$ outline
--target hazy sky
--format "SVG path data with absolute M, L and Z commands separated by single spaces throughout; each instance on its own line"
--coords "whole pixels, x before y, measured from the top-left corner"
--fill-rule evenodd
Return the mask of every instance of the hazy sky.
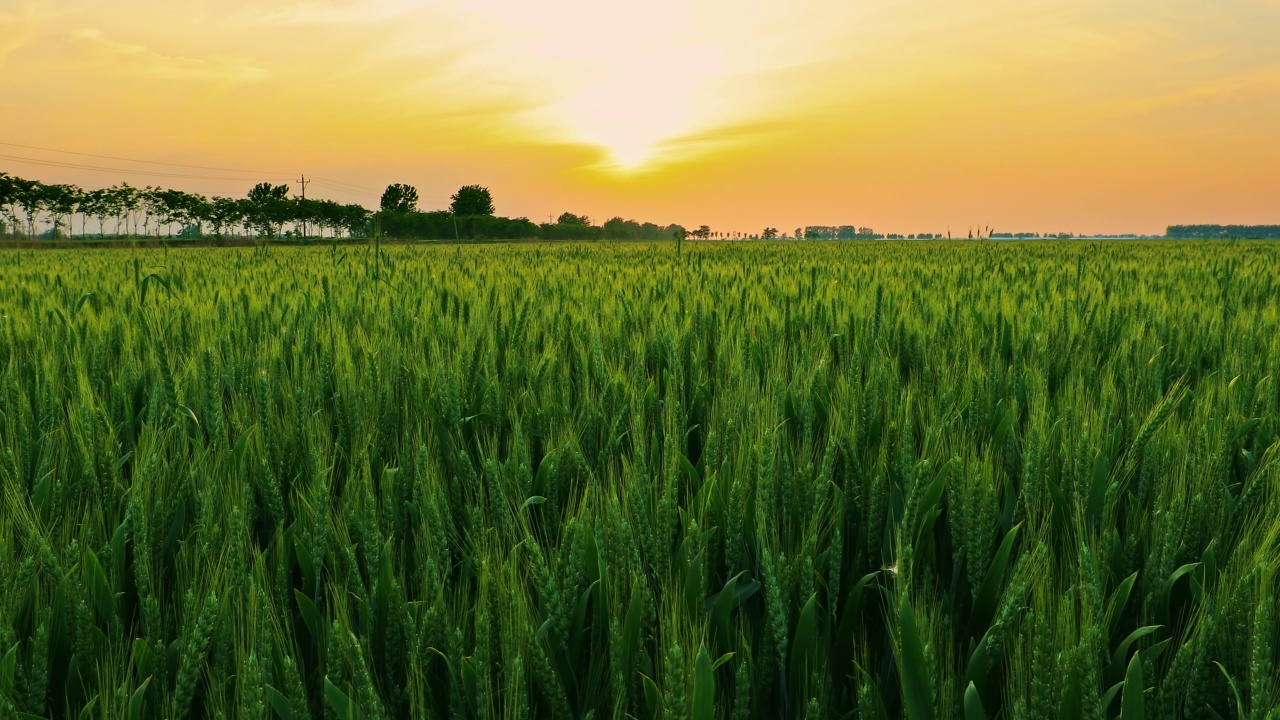
M 494 191 L 499 213 L 542 219 L 569 209 L 601 221 L 612 215 L 757 233 L 763 225 L 856 224 L 892 232 L 965 232 L 979 223 L 1003 231 L 1153 232 L 1178 222 L 1280 222 L 1280 0 L 626 0 L 313 0 L 264 3 L 245 0 L 0 0 L 0 142 L 124 158 L 255 171 L 251 174 L 139 164 L 0 145 L 0 170 L 52 182 L 160 184 L 213 194 L 242 195 L 256 178 L 283 180 L 302 172 L 321 178 L 308 194 L 375 205 L 382 186 L 395 181 L 417 185 L 425 208 L 442 207 L 461 184 L 482 183 Z M 138 174 L 28 164 L 13 157 L 132 170 Z

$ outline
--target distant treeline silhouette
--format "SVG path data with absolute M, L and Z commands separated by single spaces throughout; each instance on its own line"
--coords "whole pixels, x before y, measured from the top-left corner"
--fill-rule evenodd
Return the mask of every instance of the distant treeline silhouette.
M 885 236 L 877 233 L 870 227 L 858 227 L 851 225 L 842 225 L 840 226 L 807 226 L 803 228 L 803 234 L 797 233 L 797 237 L 816 240 L 835 240 L 874 239 L 882 238 Z
M 418 210 L 418 190 L 407 184 L 390 184 L 383 193 L 378 211 L 322 199 L 291 197 L 289 185 L 257 184 L 242 198 L 213 197 L 158 187 L 135 188 L 126 183 L 100 189 L 85 189 L 69 184 L 47 184 L 0 172 L 0 236 L 30 239 L 160 237 L 183 238 L 214 237 L 388 238 L 410 240 L 491 239 L 531 239 L 584 241 L 606 240 L 735 239 L 779 239 L 778 229 L 770 227 L 758 235 L 712 231 L 706 224 L 690 231 L 677 224 L 664 225 L 614 217 L 597 226 L 587 216 L 564 212 L 554 222 L 536 223 L 524 217 L 510 218 L 495 215 L 493 197 L 487 188 L 472 184 L 459 189 L 447 210 Z M 1203 225 L 1169 225 L 1165 236 L 1172 239 L 1280 239 L 1280 225 Z M 950 239 L 950 233 L 886 234 L 854 225 L 814 226 L 796 228 L 794 239 L 825 240 L 881 239 Z M 1001 239 L 1072 238 L 1072 234 L 994 233 L 988 228 L 976 236 Z
M 69 184 L 48 184 L 0 172 L 0 235 L 28 239 L 159 237 L 181 238 L 220 237 L 366 238 L 380 236 L 396 239 L 670 240 L 682 227 L 614 218 L 597 227 L 588 217 L 565 212 L 554 222 L 538 224 L 528 219 L 496 216 L 491 191 L 479 185 L 464 186 L 455 194 L 448 210 L 419 211 L 417 190 L 411 185 L 393 184 L 387 187 L 376 212 L 359 205 L 311 198 L 291 197 L 289 185 L 257 184 L 242 198 L 215 197 L 158 187 L 137 188 L 125 183 L 102 189 L 85 189 Z
M 1207 224 L 1203 225 L 1169 225 L 1166 232 L 1167 237 L 1177 239 L 1203 239 L 1226 238 L 1255 239 L 1280 239 L 1280 225 L 1230 225 Z
M 672 224 L 666 226 L 615 217 L 600 225 L 592 224 L 590 218 L 565 212 L 554 222 L 537 224 L 526 218 L 513 218 L 475 214 L 456 214 L 450 211 L 419 211 L 415 209 L 384 209 L 379 216 L 382 235 L 395 239 L 531 239 L 585 241 L 606 240 L 670 240 L 681 226 Z

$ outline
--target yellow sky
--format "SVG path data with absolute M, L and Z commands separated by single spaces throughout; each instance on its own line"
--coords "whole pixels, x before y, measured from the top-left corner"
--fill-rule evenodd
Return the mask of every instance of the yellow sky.
M 130 163 L 0 145 L 0 170 L 52 182 L 161 184 L 213 194 L 242 195 L 254 177 L 281 179 L 302 172 L 321 178 L 308 193 L 373 206 L 387 182 L 416 184 L 426 208 L 441 207 L 459 185 L 478 182 L 493 189 L 500 213 L 539 218 L 569 210 L 601 220 L 613 215 L 750 232 L 767 225 L 856 224 L 891 232 L 965 232 L 979 223 L 1007 231 L 1154 232 L 1177 222 L 1280 223 L 1280 0 L 653 0 L 309 0 L 263 3 L 246 0 L 0 0 L 0 142 L 151 161 L 260 171 L 248 175 Z M 136 174 L 30 164 L 12 157 L 126 169 Z M 204 177 L 147 176 L 144 171 Z

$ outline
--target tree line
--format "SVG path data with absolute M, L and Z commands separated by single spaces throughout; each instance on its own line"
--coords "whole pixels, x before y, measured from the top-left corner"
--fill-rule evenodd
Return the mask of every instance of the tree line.
M 858 227 L 851 225 L 842 225 L 840 226 L 808 226 L 796 230 L 796 237 L 815 240 L 842 240 L 865 239 L 877 239 L 885 237 L 875 232 L 871 227 Z
M 1166 237 L 1176 239 L 1210 239 L 1229 238 L 1252 239 L 1280 239 L 1280 225 L 1231 225 L 1205 224 L 1203 225 L 1172 225 L 1167 227 Z
M 669 240 L 685 230 L 677 224 L 663 225 L 614 217 L 599 225 L 594 225 L 590 217 L 569 212 L 562 213 L 554 222 L 536 223 L 524 217 L 512 218 L 496 216 L 492 195 L 487 188 L 477 185 L 464 186 L 453 196 L 449 210 L 422 211 L 416 207 L 420 196 L 413 186 L 396 183 L 388 186 L 382 195 L 378 217 L 381 233 L 390 238 L 415 239 L 531 239 L 582 241 L 615 240 Z
M 357 204 L 290 196 L 290 186 L 258 183 L 242 198 L 215 197 L 160 187 L 136 187 L 124 183 L 101 189 L 84 189 L 72 184 L 48 184 L 0 172 L 0 235 L 30 239 L 160 237 L 352 238 L 379 236 L 402 239 L 670 240 L 685 229 L 675 224 L 661 225 L 616 217 L 596 226 L 588 216 L 565 212 L 553 222 L 537 224 L 527 218 L 497 217 L 491 192 L 481 185 L 467 185 L 459 189 L 447 210 L 419 210 L 417 189 L 399 182 L 386 186 L 376 212 Z
M 0 233 L 29 238 L 120 237 L 149 237 L 250 236 L 275 238 L 286 234 L 321 237 L 358 237 L 368 232 L 373 214 L 359 204 L 341 204 L 336 201 L 289 197 L 289 186 L 261 183 L 253 187 L 244 198 L 212 197 L 161 187 L 134 187 L 126 183 L 99 189 L 85 189 L 69 184 L 48 184 L 0 172 Z

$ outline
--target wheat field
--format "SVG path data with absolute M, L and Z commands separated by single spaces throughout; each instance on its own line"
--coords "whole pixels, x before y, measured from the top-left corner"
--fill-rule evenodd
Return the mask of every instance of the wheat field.
M 1280 247 L 1265 243 L 936 243 L 646 244 L 431 246 L 0 252 L 0 718 L 327 718 L 784 719 L 909 718 L 1280 718 L 1280 636 Z

